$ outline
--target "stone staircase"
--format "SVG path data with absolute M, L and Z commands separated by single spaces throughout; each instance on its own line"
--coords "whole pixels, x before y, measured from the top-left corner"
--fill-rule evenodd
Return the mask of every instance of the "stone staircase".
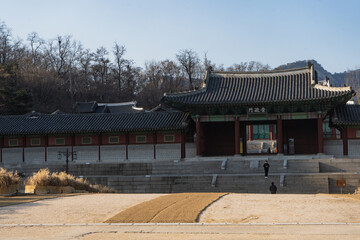
M 251 193 L 268 193 L 270 185 L 273 181 L 278 188 L 278 193 L 340 193 L 341 189 L 336 186 L 336 180 L 346 180 L 347 185 L 342 189 L 342 193 L 353 193 L 360 185 L 360 159 L 353 159 L 349 158 L 337 159 L 330 156 L 316 155 L 310 156 L 275 156 L 268 157 L 264 156 L 242 157 L 192 158 L 181 161 L 156 161 L 144 163 L 135 162 L 119 163 L 75 164 L 69 163 L 69 174 L 86 177 L 91 182 L 110 186 L 118 192 L 129 193 L 159 193 L 182 192 L 228 192 Z M 31 165 L 23 164 L 11 166 L 4 166 L 0 164 L 0 167 L 25 172 L 27 176 L 41 168 L 47 167 L 52 171 L 65 171 L 65 165 Z M 262 166 L 265 160 L 269 160 L 270 166 L 269 179 L 264 178 Z

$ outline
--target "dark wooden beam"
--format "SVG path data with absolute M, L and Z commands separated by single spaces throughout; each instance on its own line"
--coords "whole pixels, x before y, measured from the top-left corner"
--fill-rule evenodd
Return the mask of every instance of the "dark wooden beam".
M 240 128 L 239 119 L 236 115 L 235 120 L 234 128 L 235 132 L 235 153 L 236 155 L 240 154 Z
M 342 137 L 343 141 L 343 155 L 346 155 L 347 157 L 348 153 L 348 130 L 346 127 L 342 129 L 341 132 Z
M 324 152 L 323 137 L 323 128 L 322 124 L 323 126 L 322 114 L 318 114 L 317 123 L 317 130 L 318 146 L 318 153 L 322 153 Z
M 284 153 L 283 144 L 283 123 L 280 115 L 278 115 L 277 120 L 277 153 L 282 154 Z

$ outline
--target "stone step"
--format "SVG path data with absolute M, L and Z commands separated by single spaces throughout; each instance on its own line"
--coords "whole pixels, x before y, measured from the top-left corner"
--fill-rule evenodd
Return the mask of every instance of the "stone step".
M 113 188 L 118 192 L 152 192 L 157 193 L 162 192 L 166 193 L 171 192 L 232 192 L 255 193 L 268 193 L 271 181 L 276 183 L 279 193 L 328 193 L 332 191 L 332 182 L 327 174 L 305 174 L 277 175 L 271 176 L 267 180 L 261 175 L 225 175 L 218 175 L 215 186 L 212 186 L 213 175 L 205 175 L 198 176 L 194 175 L 184 176 L 150 176 L 108 177 L 106 186 L 107 185 Z M 88 178 L 91 182 L 98 183 L 107 181 L 101 176 L 101 180 L 93 176 Z M 283 175 L 283 185 L 279 182 Z M 331 175 L 332 179 L 338 177 Z M 352 189 L 348 188 L 347 191 Z

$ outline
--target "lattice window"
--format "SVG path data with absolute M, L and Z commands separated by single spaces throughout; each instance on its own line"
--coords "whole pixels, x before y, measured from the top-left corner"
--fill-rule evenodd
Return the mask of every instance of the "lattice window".
M 19 146 L 19 140 L 17 139 L 9 139 L 8 141 L 8 145 L 12 147 L 17 146 Z
M 119 136 L 109 136 L 108 142 L 110 143 L 108 144 L 118 144 L 119 142 Z
M 166 134 L 168 135 L 164 135 L 164 142 L 175 142 L 175 138 L 174 134 Z
M 81 143 L 84 144 L 92 144 L 92 138 L 90 137 L 82 137 L 81 139 Z
M 55 145 L 65 145 L 65 138 L 55 138 Z
M 137 135 L 136 138 L 136 143 L 146 143 L 147 141 L 147 136 L 145 135 Z
M 31 138 L 30 143 L 31 146 L 40 146 L 41 144 L 41 139 L 39 138 Z

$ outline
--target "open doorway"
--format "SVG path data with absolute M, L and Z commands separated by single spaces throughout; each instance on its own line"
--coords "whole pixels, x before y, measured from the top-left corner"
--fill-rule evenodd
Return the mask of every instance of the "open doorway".
M 247 150 L 247 154 L 276 154 L 277 152 L 276 126 L 276 124 L 250 124 L 246 125 L 246 132 L 247 142 L 246 146 Z

